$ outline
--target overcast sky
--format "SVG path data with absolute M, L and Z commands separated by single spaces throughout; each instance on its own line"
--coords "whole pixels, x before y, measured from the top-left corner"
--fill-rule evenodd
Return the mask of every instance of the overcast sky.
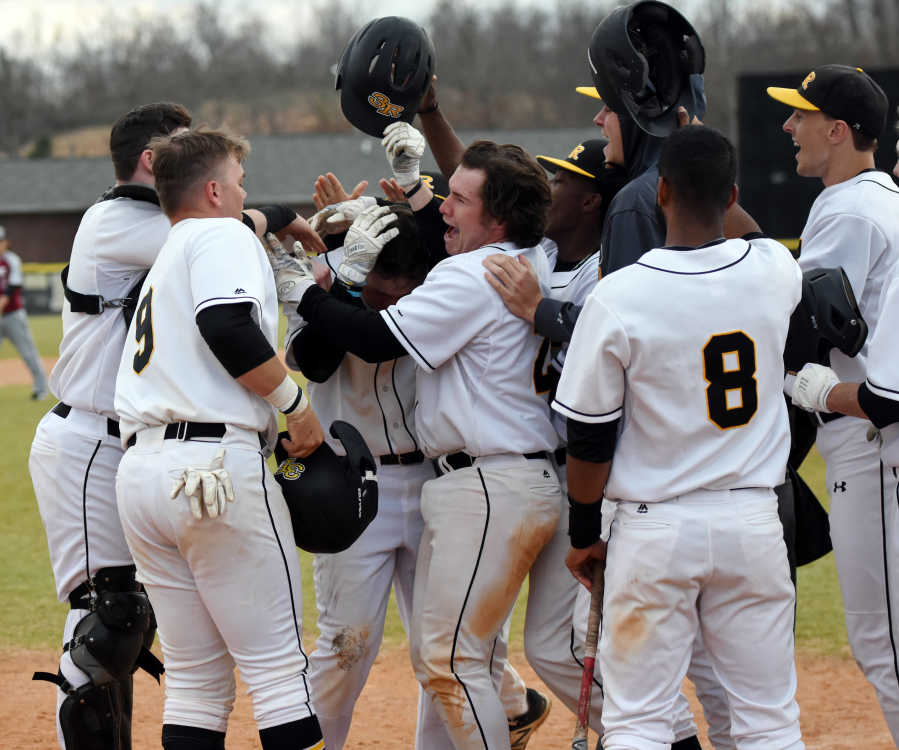
M 112 22 L 123 23 L 164 14 L 175 20 L 188 17 L 200 0 L 0 0 L 0 44 L 14 52 L 26 55 L 60 44 L 65 45 L 80 35 L 90 35 Z M 311 7 L 327 6 L 326 0 L 217 0 L 224 20 L 230 15 L 238 19 L 245 18 L 248 10 L 269 22 L 270 28 L 283 35 L 282 42 L 287 42 L 293 29 L 314 27 L 315 19 Z M 384 0 L 377 2 L 354 0 L 343 0 L 344 7 L 357 7 L 360 24 L 371 18 L 387 15 L 404 15 L 424 24 L 438 0 Z M 703 6 L 727 2 L 737 10 L 750 3 L 756 6 L 779 2 L 777 0 L 668 0 L 688 15 L 700 12 Z M 552 8 L 556 0 L 514 0 L 517 6 Z M 477 0 L 476 7 L 489 7 L 503 4 L 505 0 Z M 470 6 L 475 4 L 473 0 L 461 0 Z

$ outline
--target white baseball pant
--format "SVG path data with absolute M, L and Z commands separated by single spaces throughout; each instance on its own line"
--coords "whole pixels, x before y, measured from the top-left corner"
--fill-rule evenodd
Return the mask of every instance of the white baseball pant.
M 219 442 L 162 440 L 164 428 L 147 428 L 137 433 L 137 442 L 122 458 L 116 482 L 119 513 L 136 564 L 138 580 L 144 583 L 156 614 L 166 669 L 166 694 L 163 722 L 224 732 L 235 696 L 234 665 L 238 667 L 252 697 L 255 718 L 260 730 L 299 720 L 314 714 L 301 639 L 302 595 L 299 564 L 289 514 L 279 486 L 266 466 L 256 432 L 230 427 L 221 442 L 226 450 L 224 465 L 233 482 L 235 499 L 219 518 L 195 520 L 183 492 L 173 500 L 169 491 L 185 467 L 207 467 L 220 446 Z
M 790 578 L 775 494 L 770 490 L 754 488 L 729 491 L 699 491 L 660 503 L 619 502 L 609 541 L 604 594 L 604 614 L 599 654 L 605 690 L 603 747 L 607 750 L 666 750 L 674 738 L 673 716 L 689 663 L 697 630 L 701 632 L 717 678 L 728 696 L 734 742 L 742 750 L 798 750 L 804 747 L 800 734 L 793 646 L 793 609 L 796 596 Z
M 560 504 L 559 483 L 551 463 L 545 459 L 528 459 L 514 453 L 477 459 L 474 466 L 450 472 L 423 485 L 421 508 L 425 526 L 419 551 L 414 588 L 410 649 L 417 678 L 435 701 L 457 750 L 469 748 L 509 749 L 507 717 L 499 696 L 497 675 L 491 673 L 491 661 L 495 640 L 500 634 L 531 565 L 556 528 Z
M 867 441 L 866 436 L 870 424 L 865 420 L 843 417 L 818 427 L 817 446 L 826 463 L 826 481 L 830 498 L 830 531 L 838 577 L 842 594 L 848 638 L 853 655 L 866 677 L 873 686 L 894 742 L 899 747 L 899 601 L 899 498 L 896 478 L 892 470 L 882 470 L 879 441 Z

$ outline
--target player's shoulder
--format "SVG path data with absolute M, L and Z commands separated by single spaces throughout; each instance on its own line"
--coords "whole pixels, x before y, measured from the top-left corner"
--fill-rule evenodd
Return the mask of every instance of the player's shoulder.
M 890 176 L 880 170 L 867 170 L 851 178 L 828 187 L 820 193 L 814 204 L 810 213 L 810 220 L 826 221 L 828 218 L 849 215 L 879 223 L 886 221 L 899 222 L 899 190 Z

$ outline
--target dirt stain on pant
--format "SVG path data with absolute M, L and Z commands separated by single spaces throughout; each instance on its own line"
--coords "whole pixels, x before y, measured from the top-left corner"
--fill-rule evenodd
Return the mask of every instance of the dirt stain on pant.
M 363 627 L 358 629 L 348 626 L 340 630 L 335 636 L 332 642 L 332 649 L 338 658 L 338 667 L 344 671 L 350 671 L 357 662 L 362 658 L 366 651 L 370 631 L 368 627 Z

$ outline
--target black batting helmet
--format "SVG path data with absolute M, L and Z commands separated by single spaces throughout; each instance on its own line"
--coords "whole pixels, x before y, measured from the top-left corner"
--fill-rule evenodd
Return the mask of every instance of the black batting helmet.
M 420 102 L 431 82 L 436 62 L 434 49 L 424 29 L 407 18 L 391 16 L 373 20 L 357 31 L 344 49 L 338 65 L 336 87 L 340 92 L 340 103 L 343 114 L 350 123 L 367 134 L 381 138 L 386 126 L 397 121 L 412 122 Z
M 614 9 L 594 30 L 588 49 L 588 60 L 596 90 L 612 111 L 622 114 L 627 113 L 648 134 L 659 137 L 667 136 L 677 125 L 677 108 L 683 105 L 691 117 L 704 109 L 704 102 L 699 101 L 701 87 L 692 86 L 691 76 L 703 74 L 705 62 L 704 49 L 697 33 L 685 17 L 667 4 L 653 0 L 646 0 Z
M 347 456 L 338 456 L 328 444 L 324 443 L 306 458 L 289 458 L 279 440 L 288 433 L 280 433 L 274 453 L 279 464 L 274 476 L 282 489 L 291 517 L 296 546 L 313 553 L 333 553 L 345 550 L 354 543 L 377 514 L 378 500 L 374 458 L 357 429 L 348 423 L 339 420 L 332 422 L 329 433 L 342 443 Z
M 810 269 L 803 273 L 802 297 L 792 315 L 785 347 L 784 360 L 785 367 L 788 371 L 797 372 L 808 362 L 830 365 L 830 350 L 835 347 L 849 357 L 855 356 L 865 343 L 868 328 L 860 312 L 850 283 L 842 267 Z

